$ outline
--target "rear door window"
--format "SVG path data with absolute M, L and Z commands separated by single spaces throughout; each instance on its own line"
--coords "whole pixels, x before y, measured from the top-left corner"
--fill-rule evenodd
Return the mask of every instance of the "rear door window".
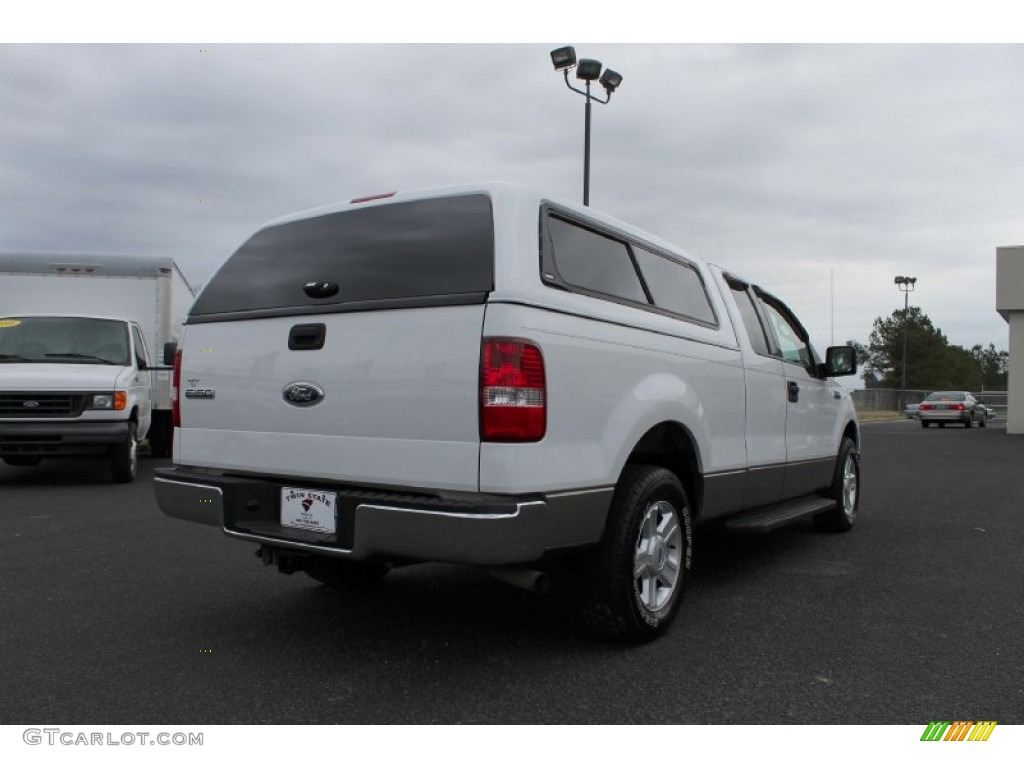
M 491 202 L 487 196 L 477 194 L 404 202 L 352 209 L 264 228 L 251 237 L 225 263 L 198 298 L 190 314 L 190 323 L 234 318 L 238 313 L 266 316 L 451 303 L 482 303 L 493 288 L 494 235 Z M 338 290 L 327 295 L 309 296 L 304 287 L 309 283 L 333 283 Z
M 740 313 L 748 337 L 755 352 L 760 355 L 765 356 L 771 355 L 765 330 L 755 305 L 746 286 L 730 281 L 729 283 L 732 294 Z

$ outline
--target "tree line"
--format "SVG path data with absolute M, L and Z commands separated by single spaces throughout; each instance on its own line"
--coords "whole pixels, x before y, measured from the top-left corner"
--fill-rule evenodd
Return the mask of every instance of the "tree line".
M 986 347 L 978 343 L 969 348 L 951 344 L 946 337 L 919 308 L 911 306 L 907 310 L 897 309 L 888 318 L 876 317 L 867 345 L 852 341 L 846 342 L 856 349 L 866 388 L 900 389 L 903 381 L 904 326 L 907 338 L 906 389 L 931 390 L 998 391 L 1007 389 L 1009 353 L 990 344 Z

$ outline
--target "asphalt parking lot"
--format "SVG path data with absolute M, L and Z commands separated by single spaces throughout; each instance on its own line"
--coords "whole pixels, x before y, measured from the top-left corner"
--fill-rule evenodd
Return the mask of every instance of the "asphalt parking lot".
M 1006 436 L 1001 422 L 984 429 L 921 429 L 914 421 L 863 425 L 862 502 L 858 523 L 850 534 L 828 536 L 803 524 L 755 538 L 698 532 L 695 566 L 678 622 L 664 639 L 635 649 L 594 641 L 579 625 L 564 589 L 535 597 L 468 569 L 428 565 L 397 570 L 374 589 L 340 595 L 301 575 L 283 576 L 257 562 L 251 545 L 227 539 L 215 530 L 166 518 L 156 509 L 150 481 L 155 460 L 143 460 L 143 478 L 131 485 L 108 484 L 104 466 L 82 461 L 22 469 L 0 466 L 1 723 L 199 723 L 658 723 L 925 724 L 934 719 L 986 719 L 1024 724 L 1024 436 Z

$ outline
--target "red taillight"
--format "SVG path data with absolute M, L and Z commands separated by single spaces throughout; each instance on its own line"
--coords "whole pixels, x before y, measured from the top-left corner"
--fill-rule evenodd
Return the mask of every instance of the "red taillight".
M 179 395 L 180 389 L 181 357 L 182 353 L 179 348 L 175 354 L 172 377 L 171 395 L 172 407 L 172 423 L 173 427 L 180 427 L 180 412 Z
M 543 358 L 539 347 L 525 340 L 501 338 L 484 338 L 481 349 L 480 420 L 480 440 L 496 442 L 534 442 L 543 438 L 546 430 L 546 388 Z
M 930 409 L 932 407 L 929 405 L 924 403 L 919 405 L 919 410 L 925 411 Z
M 964 410 L 964 405 L 961 403 L 959 403 L 954 406 L 953 407 L 957 410 L 961 411 Z

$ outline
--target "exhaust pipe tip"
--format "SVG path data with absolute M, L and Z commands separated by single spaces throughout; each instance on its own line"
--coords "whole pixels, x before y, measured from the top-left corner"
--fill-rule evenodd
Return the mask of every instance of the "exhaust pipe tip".
M 487 573 L 493 578 L 515 587 L 537 594 L 545 594 L 550 588 L 550 578 L 548 574 L 534 569 L 510 566 L 490 568 Z

